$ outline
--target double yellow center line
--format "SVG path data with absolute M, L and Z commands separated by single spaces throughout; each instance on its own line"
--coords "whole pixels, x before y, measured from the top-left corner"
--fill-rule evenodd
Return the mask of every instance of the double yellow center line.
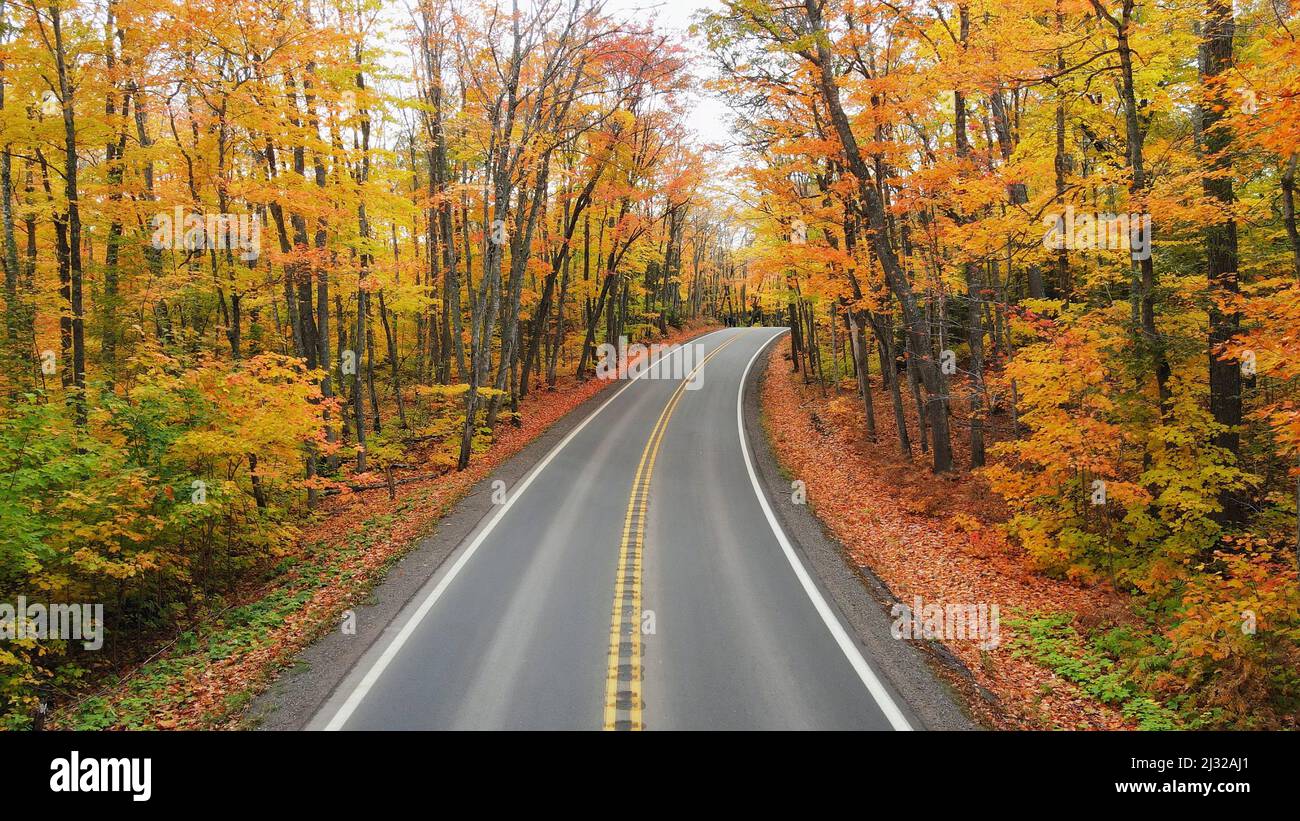
M 603 726 L 605 730 L 643 730 L 641 621 L 642 567 L 646 514 L 650 486 L 656 458 L 669 420 L 688 385 L 713 357 L 739 337 L 733 336 L 709 353 L 680 383 L 664 407 L 643 450 L 631 490 L 622 533 L 611 619 Z M 648 366 L 667 369 L 662 356 L 658 363 Z

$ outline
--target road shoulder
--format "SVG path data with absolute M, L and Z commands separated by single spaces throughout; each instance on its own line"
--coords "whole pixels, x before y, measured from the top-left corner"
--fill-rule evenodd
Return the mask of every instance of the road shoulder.
M 746 434 L 754 456 L 755 470 L 779 522 L 825 596 L 858 643 L 878 676 L 907 704 L 909 711 L 928 730 L 970 730 L 979 728 L 965 713 L 951 688 L 930 670 L 926 658 L 908 643 L 891 637 L 889 610 L 895 600 L 885 584 L 867 569 L 854 567 L 842 545 L 832 537 L 807 504 L 794 504 L 791 479 L 787 477 L 777 460 L 763 424 L 760 385 L 780 344 L 775 342 L 758 357 L 748 375 L 743 405 Z

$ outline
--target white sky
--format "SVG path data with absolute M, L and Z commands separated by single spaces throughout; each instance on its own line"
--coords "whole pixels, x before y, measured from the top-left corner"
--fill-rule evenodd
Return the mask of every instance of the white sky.
M 731 146 L 731 132 L 727 124 L 730 112 L 724 102 L 703 87 L 704 82 L 717 76 L 702 37 L 690 37 L 688 30 L 694 16 L 698 11 L 721 10 L 721 0 L 605 0 L 604 8 L 607 13 L 625 16 L 631 21 L 643 23 L 653 19 L 658 30 L 676 32 L 694 56 L 689 64 L 690 71 L 699 81 L 695 91 L 688 98 L 688 110 L 685 125 L 697 135 L 697 144 L 714 144 L 725 148 Z M 385 5 L 385 16 L 394 27 L 404 24 L 411 4 L 396 0 Z M 384 60 L 401 73 L 410 69 L 402 67 L 410 58 L 403 43 L 389 43 L 396 51 Z
M 624 12 L 631 19 L 641 22 L 654 18 L 658 29 L 676 31 L 685 37 L 696 11 L 721 9 L 719 0 L 607 0 L 605 8 L 610 12 Z M 731 142 L 731 134 L 727 124 L 729 111 L 725 104 L 701 85 L 692 96 L 690 109 L 685 124 L 697 134 L 699 143 L 712 143 L 725 146 Z M 702 38 L 696 38 L 688 44 L 696 55 L 690 66 L 693 73 L 702 81 L 716 76 L 713 68 L 705 53 L 705 45 Z
M 687 95 L 686 127 L 694 133 L 696 145 L 712 144 L 721 150 L 712 155 L 718 175 L 712 182 L 720 193 L 729 193 L 732 187 L 731 172 L 737 167 L 739 154 L 735 147 L 729 124 L 731 112 L 722 99 L 704 87 L 705 82 L 717 76 L 702 37 L 690 37 L 688 30 L 697 12 L 722 9 L 721 0 L 605 0 L 604 8 L 607 13 L 626 17 L 629 21 L 643 23 L 654 20 L 657 30 L 678 33 L 692 55 L 688 68 L 697 81 L 693 91 Z M 404 43 L 395 42 L 387 44 L 395 50 L 385 59 L 400 76 L 411 70 L 407 64 L 411 58 Z M 390 0 L 384 9 L 392 25 L 404 24 L 411 5 L 401 0 Z

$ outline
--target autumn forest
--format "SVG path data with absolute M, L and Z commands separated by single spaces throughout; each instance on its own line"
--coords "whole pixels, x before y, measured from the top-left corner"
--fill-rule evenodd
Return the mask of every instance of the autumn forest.
M 1295 205 L 1300 136 L 1300 3 L 1295 0 L 734 0 L 700 7 L 689 33 L 657 24 L 654 10 L 594 0 L 0 0 L 0 191 L 5 329 L 0 346 L 0 601 L 103 602 L 106 645 L 28 638 L 0 642 L 0 727 L 235 727 L 251 695 L 498 460 L 602 388 L 596 366 L 623 344 L 683 340 L 721 325 L 789 326 L 764 378 L 790 380 L 791 417 L 833 427 L 863 451 L 906 466 L 929 517 L 996 534 L 1030 578 L 1106 596 L 1105 617 L 1062 617 L 1067 607 L 1014 614 L 1015 640 L 981 665 L 1015 657 L 1053 670 L 1132 728 L 1294 728 L 1300 711 L 1300 236 Z M 702 97 L 717 100 L 732 134 L 724 146 L 691 131 L 687 114 Z M 774 438 L 787 416 L 764 404 Z M 849 508 L 884 504 L 863 494 Z

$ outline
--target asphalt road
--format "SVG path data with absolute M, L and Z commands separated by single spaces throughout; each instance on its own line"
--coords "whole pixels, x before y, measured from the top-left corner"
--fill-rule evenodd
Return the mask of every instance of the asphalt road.
M 521 478 L 431 577 L 346 675 L 307 726 L 317 729 L 913 729 L 918 721 L 862 650 L 781 526 L 757 478 L 741 415 L 742 386 L 755 358 L 783 329 L 726 329 L 701 337 L 692 352 L 668 354 L 662 365 L 613 389 L 614 393 Z

